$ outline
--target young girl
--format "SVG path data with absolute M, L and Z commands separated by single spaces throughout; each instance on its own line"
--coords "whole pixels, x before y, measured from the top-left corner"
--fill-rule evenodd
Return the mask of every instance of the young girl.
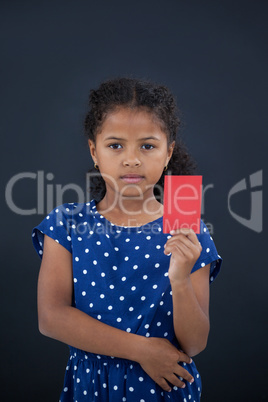
M 164 174 L 190 174 L 193 170 L 193 162 L 181 143 L 177 142 L 176 135 L 179 123 L 174 97 L 166 87 L 134 79 L 122 78 L 102 83 L 98 89 L 90 91 L 90 108 L 85 120 L 85 130 L 96 173 L 92 174 L 91 191 L 92 200 L 87 203 L 66 203 L 57 207 L 32 232 L 34 247 L 42 259 L 38 285 L 38 310 L 39 326 L 41 333 L 70 345 L 70 356 L 66 369 L 64 386 L 60 398 L 61 402 L 74 401 L 105 402 L 200 401 L 202 380 L 191 357 L 201 352 L 206 346 L 209 330 L 209 283 L 213 281 L 220 269 L 221 259 L 203 221 L 198 236 L 191 229 L 183 229 L 167 234 L 162 232 L 163 207 L 160 203 Z

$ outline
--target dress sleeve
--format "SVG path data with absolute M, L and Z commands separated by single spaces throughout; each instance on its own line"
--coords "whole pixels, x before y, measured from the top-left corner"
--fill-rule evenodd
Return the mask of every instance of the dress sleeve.
M 212 283 L 218 274 L 221 268 L 222 262 L 222 258 L 218 253 L 216 247 L 207 227 L 203 221 L 201 220 L 200 234 L 197 235 L 202 247 L 202 251 L 200 256 L 196 262 L 191 272 L 192 273 L 205 266 L 211 263 L 210 270 L 210 283 Z
M 64 247 L 70 252 L 72 253 L 72 240 L 71 236 L 72 214 L 73 209 L 71 204 L 66 203 L 59 206 L 52 210 L 44 219 L 41 223 L 32 230 L 32 237 L 33 245 L 36 251 L 42 260 L 44 240 L 44 235 L 46 234 Z

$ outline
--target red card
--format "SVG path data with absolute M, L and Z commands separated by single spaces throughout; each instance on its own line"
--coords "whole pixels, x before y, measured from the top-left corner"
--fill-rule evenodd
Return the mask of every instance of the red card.
M 164 204 L 163 227 L 163 232 L 168 233 L 172 230 L 183 228 L 190 228 L 196 233 L 200 233 L 201 206 L 202 192 L 202 176 L 179 175 L 179 176 L 166 175 L 164 183 Z

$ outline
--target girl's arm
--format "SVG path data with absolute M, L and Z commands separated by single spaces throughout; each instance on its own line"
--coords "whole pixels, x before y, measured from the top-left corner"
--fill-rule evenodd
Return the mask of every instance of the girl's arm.
M 188 229 L 182 229 L 175 232 L 173 237 L 167 243 L 165 249 L 165 254 L 172 253 L 169 271 L 169 276 L 172 290 L 173 306 L 173 317 L 175 333 L 182 350 L 190 356 L 194 356 L 204 350 L 206 346 L 210 328 L 209 315 L 209 285 L 210 263 L 191 274 L 192 269 L 201 252 L 202 248 L 194 232 Z
M 44 248 L 38 283 L 38 316 L 40 333 L 82 350 L 94 353 L 128 359 L 138 362 L 151 378 L 166 391 L 171 389 L 166 379 L 172 384 L 182 388 L 186 385 L 176 376 L 182 377 L 188 381 L 194 380 L 187 370 L 176 363 L 180 361 L 190 363 L 190 358 L 175 348 L 168 340 L 159 338 L 148 338 L 124 331 L 105 324 L 72 306 L 73 285 L 72 268 L 72 254 L 62 246 L 49 237 L 44 235 Z

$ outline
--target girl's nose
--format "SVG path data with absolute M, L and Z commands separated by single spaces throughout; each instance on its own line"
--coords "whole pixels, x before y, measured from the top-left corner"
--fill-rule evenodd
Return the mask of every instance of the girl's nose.
M 141 165 L 141 162 L 139 158 L 133 153 L 126 155 L 124 160 L 123 161 L 123 165 L 126 167 L 137 167 Z

